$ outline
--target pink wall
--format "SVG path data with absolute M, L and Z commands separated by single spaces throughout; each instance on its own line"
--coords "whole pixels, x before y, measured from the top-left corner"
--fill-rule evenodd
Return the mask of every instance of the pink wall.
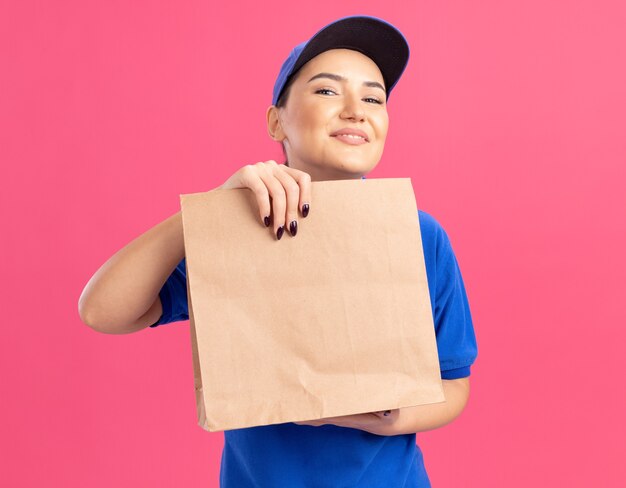
M 184 322 L 125 336 L 100 335 L 81 323 L 76 310 L 79 294 L 92 273 L 117 249 L 178 209 L 178 194 L 214 189 L 243 164 L 281 157 L 279 147 L 266 136 L 264 117 L 278 69 L 290 48 L 336 17 L 358 13 L 382 16 L 404 31 L 412 47 L 411 63 L 390 99 L 391 129 L 383 161 L 369 177 L 412 177 L 419 206 L 439 219 L 449 233 L 463 271 L 479 342 L 479 358 L 472 371 L 472 392 L 468 408 L 453 424 L 418 436 L 434 487 L 623 486 L 626 473 L 623 451 L 626 434 L 623 344 L 625 335 L 626 159 L 626 7 L 619 1 L 424 2 L 316 2 L 309 5 L 280 1 L 268 5 L 186 1 L 86 1 L 40 2 L 21 0 L 0 5 L 0 151 L 2 163 L 2 309 L 4 336 L 0 346 L 1 388 L 0 485 L 13 487 L 216 486 L 223 434 L 208 434 L 196 426 L 188 325 Z

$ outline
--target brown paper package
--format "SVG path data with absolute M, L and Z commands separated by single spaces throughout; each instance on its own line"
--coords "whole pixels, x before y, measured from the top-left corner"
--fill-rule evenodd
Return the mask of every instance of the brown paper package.
M 210 432 L 379 411 L 445 401 L 443 390 L 415 196 L 409 177 L 311 182 L 311 210 L 307 218 L 298 217 L 298 232 L 294 238 L 287 231 L 280 241 L 262 224 L 254 195 L 250 189 L 216 189 L 209 192 L 181 195 L 192 349 L 197 409 L 199 425 Z

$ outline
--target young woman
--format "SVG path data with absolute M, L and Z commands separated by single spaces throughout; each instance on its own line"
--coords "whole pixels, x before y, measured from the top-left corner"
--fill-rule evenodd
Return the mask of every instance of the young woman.
M 311 181 L 364 178 L 380 162 L 388 129 L 387 100 L 408 62 L 409 48 L 403 35 L 389 23 L 373 17 L 355 16 L 340 19 L 319 30 L 311 39 L 296 46 L 284 63 L 275 84 L 272 103 L 266 113 L 269 137 L 281 143 L 287 160 L 284 164 L 268 161 L 245 165 L 233 174 L 220 189 L 249 188 L 256 196 L 258 217 L 279 241 L 287 228 L 290 238 L 297 238 L 299 215 L 304 218 L 315 208 L 311 198 Z M 461 413 L 468 399 L 470 367 L 477 357 L 477 346 L 467 298 L 458 264 L 446 232 L 433 217 L 419 209 L 418 213 L 446 402 L 389 411 L 225 431 L 220 480 L 222 487 L 430 487 L 421 451 L 416 444 L 416 432 L 433 429 L 449 423 Z M 110 258 L 92 277 L 79 299 L 80 318 L 93 329 L 107 333 L 126 333 L 188 319 L 182 221 L 178 212 L 135 239 Z

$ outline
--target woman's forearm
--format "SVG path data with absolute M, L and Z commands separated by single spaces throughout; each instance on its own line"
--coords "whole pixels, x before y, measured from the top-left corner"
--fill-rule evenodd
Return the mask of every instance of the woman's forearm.
M 463 378 L 458 380 L 442 380 L 445 398 L 446 402 L 401 408 L 393 424 L 388 426 L 384 435 L 395 435 L 421 432 L 439 428 L 453 421 L 462 412 L 466 405 L 469 395 L 469 378 Z
M 82 321 L 94 329 L 103 332 L 117 334 L 133 332 L 145 328 L 158 320 L 162 310 L 158 294 L 161 288 L 176 266 L 184 258 L 184 247 L 182 221 L 182 214 L 178 212 L 145 232 L 117 252 L 100 267 L 86 285 L 79 299 L 79 313 Z
M 363 430 L 375 434 L 384 436 L 415 433 L 439 428 L 453 421 L 465 408 L 469 395 L 469 377 L 455 380 L 443 380 L 443 388 L 446 401 L 441 403 L 407 407 L 391 410 L 389 417 L 379 415 L 375 413 L 368 413 L 326 418 L 312 421 L 296 422 L 296 424 L 318 426 L 329 424 Z

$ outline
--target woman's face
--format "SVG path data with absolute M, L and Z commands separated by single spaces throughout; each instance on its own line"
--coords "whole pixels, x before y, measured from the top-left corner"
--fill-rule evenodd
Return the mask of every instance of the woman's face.
M 386 104 L 386 93 L 382 75 L 377 65 L 368 57 L 356 51 L 345 49 L 335 49 L 324 52 L 312 59 L 301 68 L 291 86 L 286 105 L 276 111 L 279 130 L 274 134 L 275 138 L 284 142 L 290 167 L 308 172 L 314 180 L 359 178 L 373 169 L 378 163 L 382 155 L 388 128 L 388 116 Z M 337 134 L 337 131 L 355 132 L 353 135 Z

